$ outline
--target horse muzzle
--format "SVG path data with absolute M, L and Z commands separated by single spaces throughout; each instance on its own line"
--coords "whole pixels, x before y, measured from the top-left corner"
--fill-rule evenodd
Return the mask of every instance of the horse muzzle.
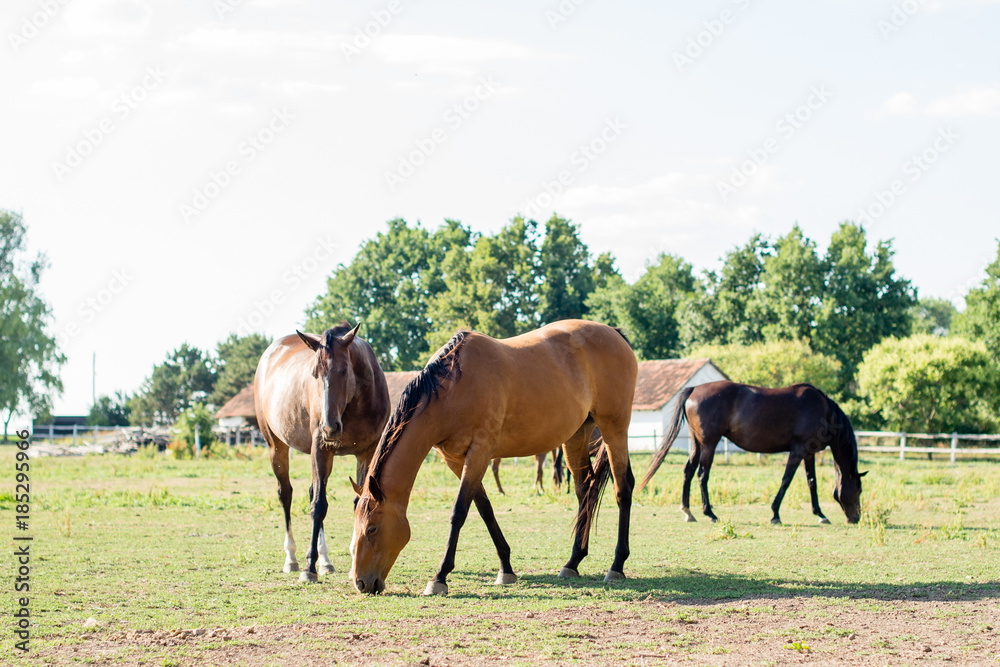
M 358 591 L 365 594 L 374 595 L 382 593 L 385 587 L 384 583 L 380 578 L 376 577 L 367 582 L 361 577 L 355 579 L 355 585 Z

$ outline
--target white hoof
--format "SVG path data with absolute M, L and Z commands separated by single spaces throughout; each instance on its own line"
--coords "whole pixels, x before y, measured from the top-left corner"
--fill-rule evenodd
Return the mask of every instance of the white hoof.
M 577 570 L 572 569 L 567 567 L 563 567 L 557 576 L 560 578 L 576 578 L 580 576 Z
M 427 596 L 438 595 L 447 595 L 448 591 L 448 587 L 447 584 L 438 582 L 432 580 L 428 584 L 424 591 L 423 595 Z
M 517 582 L 517 578 L 516 574 L 512 573 L 505 573 L 501 571 L 498 575 L 496 582 L 497 585 L 506 585 L 513 584 Z
M 626 576 L 621 572 L 614 571 L 609 569 L 609 570 L 604 580 L 605 583 L 611 583 L 622 580 L 626 579 Z
M 300 582 L 311 583 L 316 583 L 318 580 L 318 575 L 315 573 L 311 573 L 307 571 L 303 571 L 300 573 L 299 580 Z
M 318 572 L 321 574 L 332 574 L 336 572 L 334 565 L 331 563 L 321 563 L 318 567 Z
M 696 520 L 692 513 L 686 508 L 682 507 L 680 511 L 684 514 L 685 518 L 685 522 L 696 522 Z
M 299 571 L 299 566 L 297 562 L 286 562 L 283 567 L 283 573 L 290 573 Z
M 830 522 L 828 518 L 824 517 L 820 517 L 819 520 L 819 524 L 830 524 Z

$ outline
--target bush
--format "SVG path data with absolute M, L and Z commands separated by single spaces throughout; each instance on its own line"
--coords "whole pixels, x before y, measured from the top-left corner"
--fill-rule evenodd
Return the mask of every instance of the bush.
M 768 343 L 716 345 L 703 345 L 691 349 L 686 356 L 690 358 L 708 357 L 735 382 L 766 387 L 782 387 L 796 383 L 807 382 L 830 394 L 837 394 L 841 364 L 836 359 L 813 351 L 806 341 L 776 341 Z
M 203 452 L 207 452 L 216 440 L 215 434 L 211 431 L 214 420 L 206 405 L 198 403 L 180 415 L 174 427 L 176 435 L 175 441 L 170 445 L 170 449 L 176 458 L 189 458 L 195 455 L 195 434 L 196 428 L 200 438 L 200 444 Z

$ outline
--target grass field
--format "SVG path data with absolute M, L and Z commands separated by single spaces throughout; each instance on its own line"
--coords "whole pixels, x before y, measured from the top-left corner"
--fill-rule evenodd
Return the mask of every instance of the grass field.
M 719 523 L 684 523 L 678 510 L 682 456 L 670 457 L 650 486 L 635 499 L 627 581 L 607 587 L 602 581 L 614 549 L 617 513 L 608 493 L 579 579 L 568 583 L 555 576 L 569 555 L 575 498 L 560 492 L 533 493 L 534 461 L 504 462 L 501 472 L 507 496 L 486 485 L 511 548 L 519 582 L 506 588 L 493 585 L 499 564 L 484 527 L 474 512 L 464 528 L 448 598 L 427 598 L 419 595 L 441 559 L 457 481 L 441 463 L 429 458 L 418 477 L 409 513 L 413 536 L 390 574 L 385 596 L 359 596 L 348 582 L 353 459 L 338 459 L 331 481 L 331 508 L 326 525 L 331 558 L 338 571 L 309 586 L 282 572 L 282 521 L 266 451 L 256 448 L 227 459 L 178 461 L 151 454 L 32 460 L 32 641 L 28 656 L 14 650 L 12 632 L 5 632 L 0 657 L 2 664 L 322 664 L 345 663 L 504 664 L 824 664 L 904 664 L 941 659 L 996 665 L 1000 656 L 1000 466 L 995 462 L 867 460 L 862 524 L 849 526 L 831 496 L 833 469 L 820 465 L 821 504 L 833 525 L 819 526 L 812 515 L 801 470 L 781 508 L 785 526 L 771 527 L 769 506 L 784 467 L 782 457 L 736 457 L 729 466 L 717 460 L 710 488 Z M 293 455 L 294 528 L 303 565 L 307 543 L 307 457 Z M 0 491 L 5 526 L 13 534 L 12 482 Z M 13 448 L 0 448 L 0 467 L 13 472 Z M 11 619 L 14 593 L 6 593 L 0 611 Z M 637 476 L 646 469 L 648 455 L 632 457 Z M 14 572 L 9 540 L 1 571 Z

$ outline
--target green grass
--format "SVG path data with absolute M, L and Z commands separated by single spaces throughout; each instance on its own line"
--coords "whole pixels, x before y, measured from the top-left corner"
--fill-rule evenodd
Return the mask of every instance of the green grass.
M 372 598 L 357 594 L 345 577 L 351 565 L 347 549 L 353 522 L 349 476 L 354 474 L 354 459 L 337 459 L 331 479 L 327 539 L 337 573 L 308 586 L 281 572 L 283 524 L 265 449 L 222 460 L 177 461 L 157 456 L 61 458 L 32 460 L 32 614 L 36 624 L 28 663 L 46 663 L 46 652 L 81 642 L 86 618 L 96 618 L 101 632 L 342 622 L 345 636 L 376 623 L 389 623 L 379 630 L 412 639 L 413 628 L 396 628 L 392 622 L 466 617 L 461 627 L 420 626 L 459 653 L 499 652 L 516 657 L 525 645 L 546 647 L 544 653 L 561 660 L 573 654 L 586 626 L 553 627 L 532 622 L 525 613 L 580 609 L 648 614 L 651 622 L 690 622 L 706 612 L 696 602 L 706 600 L 747 600 L 739 610 L 714 607 L 718 613 L 771 614 L 773 609 L 755 598 L 803 595 L 823 597 L 834 621 L 839 604 L 876 610 L 902 599 L 997 597 L 1000 561 L 1000 466 L 987 462 L 866 460 L 863 522 L 849 527 L 832 497 L 833 471 L 827 464 L 819 468 L 821 503 L 833 525 L 820 526 L 811 513 L 803 473 L 794 480 L 782 508 L 783 526 L 771 527 L 769 504 L 778 487 L 784 464 L 780 457 L 735 457 L 731 465 L 716 462 L 710 488 L 719 525 L 708 522 L 684 523 L 679 510 L 682 457 L 671 457 L 633 506 L 629 579 L 611 587 L 602 583 L 613 556 L 618 514 L 608 493 L 579 580 L 565 582 L 555 576 L 569 555 L 576 500 L 570 493 L 533 493 L 534 461 L 505 461 L 500 472 L 508 495 L 500 497 L 489 478 L 486 486 L 512 551 L 519 582 L 511 587 L 494 586 L 498 561 L 481 519 L 473 512 L 462 533 L 455 572 L 449 577 L 450 596 L 425 599 L 420 594 L 441 560 L 458 480 L 433 458 L 421 468 L 409 510 L 412 538 L 390 574 L 386 595 Z M 294 529 L 303 566 L 308 542 L 308 458 L 293 455 Z M 14 499 L 6 489 L 0 495 L 3 522 L 13 525 Z M 696 639 L 682 631 L 664 637 L 666 643 L 689 648 Z M 13 471 L 13 448 L 2 448 L 0 468 Z M 10 619 L 14 597 L 1 596 L 0 614 Z M 680 605 L 662 609 L 632 604 L 649 599 Z M 9 547 L 0 558 L 2 572 L 14 571 Z M 9 638 L 0 647 L 0 662 L 15 656 Z M 632 457 L 637 476 L 646 469 L 648 455 Z M 804 634 L 789 639 L 790 651 L 803 651 Z M 419 660 L 422 654 L 416 646 L 399 658 Z M 157 664 L 169 664 L 181 655 L 179 647 Z M 188 646 L 183 654 L 188 661 L 202 649 Z M 825 631 L 837 637 L 850 631 L 835 628 Z

